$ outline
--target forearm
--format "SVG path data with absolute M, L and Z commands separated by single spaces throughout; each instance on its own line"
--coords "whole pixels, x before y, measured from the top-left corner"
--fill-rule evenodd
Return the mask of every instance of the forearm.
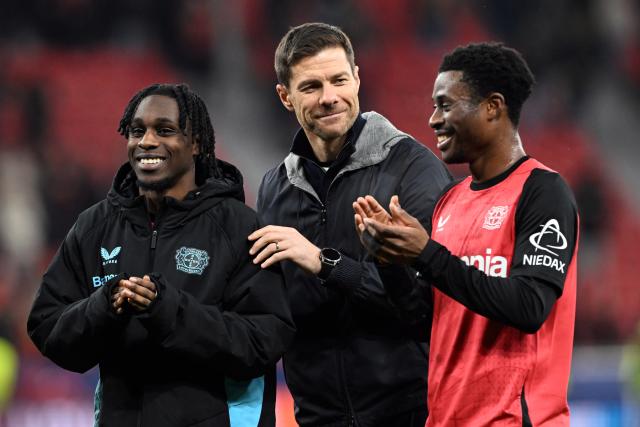
M 196 300 L 192 295 L 172 287 L 155 275 L 151 275 L 158 288 L 158 297 L 147 311 L 136 316 L 147 329 L 151 338 L 165 351 L 178 354 L 185 359 L 209 366 L 227 376 L 238 378 L 247 378 L 262 374 L 266 368 L 279 359 L 293 337 L 294 330 L 282 285 L 268 279 L 263 283 L 247 284 L 246 290 L 239 299 L 228 304 L 208 305 Z M 252 281 L 275 274 L 267 271 L 258 273 L 259 278 L 247 279 Z
M 124 316 L 116 315 L 110 306 L 108 295 L 109 287 L 106 285 L 86 298 L 81 299 L 69 304 L 65 303 L 50 293 L 51 286 L 44 284 L 42 289 L 35 301 L 29 316 L 27 326 L 29 335 L 38 349 L 47 357 L 63 368 L 78 372 L 84 372 L 97 364 L 111 341 L 110 337 L 120 331 L 126 321 Z
M 534 333 L 542 326 L 558 297 L 558 292 L 549 284 L 532 276 L 492 277 L 474 267 L 467 266 L 464 262 L 450 253 L 445 247 L 431 239 L 414 264 L 415 268 L 440 291 L 459 302 L 469 309 L 492 320 L 500 322 L 528 333 Z

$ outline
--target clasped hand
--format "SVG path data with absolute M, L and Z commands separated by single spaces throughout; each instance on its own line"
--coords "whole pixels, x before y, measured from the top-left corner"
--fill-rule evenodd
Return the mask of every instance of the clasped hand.
M 140 312 L 146 310 L 156 298 L 157 294 L 156 286 L 149 276 L 145 275 L 143 278 L 135 277 L 131 277 L 128 279 L 121 279 L 114 288 L 111 298 L 113 307 L 118 315 L 124 311 L 125 302 L 129 304 L 133 309 Z
M 420 254 L 429 240 L 429 235 L 417 219 L 406 212 L 400 205 L 397 194 L 393 196 L 389 204 L 389 213 L 384 209 L 374 197 L 369 195 L 365 197 L 359 197 L 353 204 L 355 225 L 361 242 L 368 252 L 383 263 L 405 264 L 410 265 Z

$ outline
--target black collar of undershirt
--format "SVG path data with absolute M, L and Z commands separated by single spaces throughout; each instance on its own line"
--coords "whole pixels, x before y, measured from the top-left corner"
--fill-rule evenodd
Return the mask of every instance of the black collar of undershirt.
M 335 163 L 339 163 L 346 158 L 350 157 L 354 150 L 354 142 L 359 136 L 366 122 L 362 114 L 358 114 L 358 115 L 352 126 L 347 132 L 345 142 L 338 156 L 335 160 L 327 162 L 320 162 L 315 155 L 308 139 L 303 129 L 300 129 L 295 136 L 290 150 L 292 153 L 312 162 L 321 167 L 330 167 Z
M 503 181 L 515 170 L 530 157 L 526 155 L 517 161 L 505 171 L 496 176 L 485 181 L 479 182 L 471 182 L 470 187 L 471 191 L 477 191 L 486 189 L 491 187 Z

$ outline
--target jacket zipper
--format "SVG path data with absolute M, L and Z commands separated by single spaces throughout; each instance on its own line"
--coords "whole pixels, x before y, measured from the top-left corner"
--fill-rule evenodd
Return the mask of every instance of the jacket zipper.
M 346 382 L 342 352 L 339 350 L 337 350 L 337 355 L 340 381 L 341 385 L 346 401 L 348 411 L 347 415 L 348 421 L 347 427 L 359 426 L 355 416 L 355 413 Z
M 156 228 L 153 228 L 152 231 L 150 247 L 150 251 L 149 264 L 147 269 L 147 273 L 148 273 L 152 270 L 154 265 L 155 251 L 157 244 L 157 242 L 158 232 Z
M 338 363 L 339 377 L 340 386 L 344 394 L 348 411 L 346 415 L 348 419 L 347 424 L 348 427 L 358 427 L 358 424 L 353 406 L 347 387 L 342 354 L 340 350 L 336 350 L 336 355 Z M 323 244 L 327 245 L 328 227 L 326 227 L 327 219 L 327 209 L 330 190 L 333 185 L 342 174 L 341 170 L 329 184 L 324 201 L 314 193 L 311 193 L 306 190 L 302 190 L 307 192 L 315 197 L 321 205 L 320 220 L 320 224 L 324 229 L 322 234 L 323 236 Z
M 157 229 L 154 224 L 151 225 L 152 229 L 150 245 L 150 255 L 147 269 L 145 273 L 146 275 L 152 271 L 154 264 L 155 252 L 157 244 L 158 233 Z M 142 392 L 140 409 L 138 413 L 137 422 L 137 427 L 142 427 L 142 408 L 144 401 L 144 389 Z

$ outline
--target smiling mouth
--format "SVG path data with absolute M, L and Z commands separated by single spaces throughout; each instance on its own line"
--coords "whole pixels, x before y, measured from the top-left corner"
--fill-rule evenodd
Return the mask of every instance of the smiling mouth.
M 323 119 L 332 118 L 337 116 L 343 113 L 343 111 L 338 111 L 340 112 L 335 112 L 328 114 L 318 116 L 318 119 Z
M 154 157 L 156 158 L 141 158 L 137 160 L 143 165 L 150 165 L 159 164 L 164 161 L 164 159 L 159 157 Z
M 452 137 L 452 134 L 438 134 L 440 135 L 436 135 L 437 139 L 437 148 L 442 151 L 446 149 L 448 146 Z
M 162 157 L 139 157 L 135 160 L 140 170 L 143 171 L 153 171 L 161 167 L 163 163 L 164 163 L 166 159 Z

